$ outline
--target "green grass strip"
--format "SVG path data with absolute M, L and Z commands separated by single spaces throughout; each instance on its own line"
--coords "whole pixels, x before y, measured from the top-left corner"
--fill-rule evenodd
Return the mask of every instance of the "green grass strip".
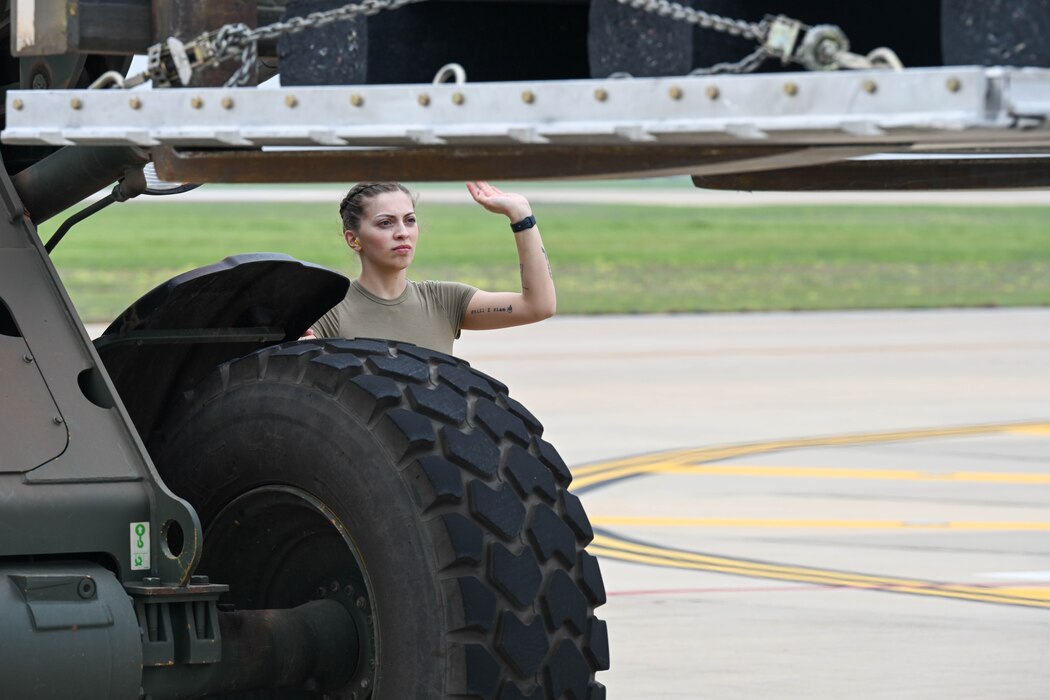
M 725 208 L 672 208 L 593 205 L 541 205 L 536 209 L 559 291 L 559 313 L 606 313 L 848 309 L 1050 305 L 1050 207 L 821 206 Z M 140 295 L 177 273 L 243 252 L 280 252 L 355 274 L 357 265 L 341 239 L 334 200 L 332 204 L 249 204 L 129 203 L 113 206 L 74 228 L 53 257 L 81 315 L 88 321 L 108 321 Z M 421 242 L 411 276 L 415 279 L 454 279 L 492 290 L 518 290 L 518 269 L 512 235 L 503 219 L 472 206 L 420 204 Z M 47 238 L 60 221 L 42 226 L 41 236 Z

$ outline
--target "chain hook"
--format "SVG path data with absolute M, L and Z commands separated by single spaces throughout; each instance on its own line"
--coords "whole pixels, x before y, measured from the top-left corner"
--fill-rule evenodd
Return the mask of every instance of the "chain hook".
M 460 86 L 466 83 L 466 71 L 460 64 L 452 62 L 443 66 L 438 70 L 433 79 L 432 84 L 437 85 L 451 81 L 456 85 Z

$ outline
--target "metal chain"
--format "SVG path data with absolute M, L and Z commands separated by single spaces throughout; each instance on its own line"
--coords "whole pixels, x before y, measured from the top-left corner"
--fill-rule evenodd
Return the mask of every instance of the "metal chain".
M 617 0 L 621 4 L 678 21 L 682 21 L 727 34 L 755 40 L 760 44 L 753 52 L 736 62 L 722 62 L 709 67 L 695 68 L 689 75 L 709 75 L 723 73 L 746 73 L 754 71 L 770 58 L 779 58 L 783 64 L 798 63 L 810 70 L 865 69 L 885 69 L 900 70 L 904 67 L 896 55 L 890 48 L 882 47 L 865 56 L 850 52 L 848 39 L 843 31 L 835 25 L 809 26 L 786 16 L 768 16 L 760 22 L 750 22 L 729 18 L 690 8 L 672 0 Z
M 878 69 L 900 71 L 904 68 L 902 63 L 894 51 L 886 47 L 879 47 L 865 55 L 860 55 L 849 52 L 841 52 L 835 55 L 835 61 L 841 66 L 849 69 L 860 70 Z
M 639 9 L 678 21 L 683 21 L 734 36 L 756 39 L 761 43 L 765 40 L 767 25 L 765 21 L 756 23 L 724 17 L 703 11 L 694 9 L 670 0 L 617 0 L 621 3 L 635 9 Z
M 763 45 L 759 47 L 739 61 L 733 62 L 722 62 L 706 68 L 702 67 L 694 69 L 689 73 L 690 76 L 709 75 L 728 73 L 749 73 L 754 71 L 760 67 L 770 56 Z
M 222 57 L 229 57 L 236 54 L 240 49 L 240 64 L 237 69 L 225 82 L 225 86 L 241 86 L 249 84 L 255 76 L 258 47 L 257 39 L 251 37 L 252 29 L 243 23 L 224 25 L 219 29 L 214 41 L 214 53 L 215 59 L 204 63 L 204 66 L 222 61 Z
M 332 10 L 314 12 L 302 17 L 296 17 L 254 29 L 242 23 L 225 25 L 217 30 L 203 34 L 185 45 L 173 40 L 150 47 L 151 62 L 155 63 L 155 72 L 148 71 L 128 79 L 123 87 L 132 87 L 151 79 L 164 85 L 175 83 L 172 74 L 181 62 L 195 69 L 216 65 L 232 58 L 240 57 L 240 64 L 224 86 L 240 86 L 249 83 L 254 75 L 258 56 L 258 44 L 260 40 L 277 38 L 285 34 L 292 34 L 333 23 L 376 14 L 384 10 L 395 9 L 424 0 L 363 0 L 358 3 L 351 3 Z M 180 74 L 179 82 L 186 83 Z
M 278 22 L 249 31 L 249 38 L 254 41 L 276 38 L 283 34 L 290 33 L 297 33 L 307 29 L 319 27 L 334 22 L 352 19 L 360 15 L 370 16 L 385 10 L 392 10 L 424 0 L 364 0 L 356 4 L 348 4 L 334 10 L 313 12 L 303 17 L 293 17 L 283 22 Z
M 302 17 L 292 17 L 287 20 L 252 29 L 243 24 L 226 25 L 215 32 L 214 55 L 204 65 L 214 64 L 240 53 L 241 64 L 235 73 L 226 81 L 226 86 L 246 85 L 254 74 L 258 52 L 257 45 L 260 40 L 277 38 L 283 35 L 297 33 L 336 22 L 349 20 L 361 16 L 372 16 L 384 10 L 391 10 L 423 0 L 363 0 L 359 3 L 353 3 L 331 10 L 314 12 Z
M 784 62 L 802 62 L 811 68 L 864 67 L 891 67 L 900 70 L 900 61 L 887 49 L 882 49 L 877 62 L 871 58 L 848 53 L 848 42 L 843 34 L 835 52 L 840 61 L 822 60 L 819 66 L 794 54 L 794 45 L 798 31 L 816 29 L 841 31 L 836 27 L 824 26 L 812 28 L 784 17 L 768 17 L 760 22 L 752 22 L 730 18 L 691 8 L 672 0 L 617 0 L 623 5 L 730 35 L 758 41 L 759 47 L 739 61 L 718 63 L 711 67 L 694 69 L 689 75 L 753 72 L 770 57 L 777 56 Z M 331 10 L 315 12 L 253 29 L 242 23 L 226 25 L 215 31 L 204 34 L 183 47 L 180 43 L 169 39 L 168 50 L 172 52 L 172 43 L 183 53 L 180 57 L 184 68 L 190 53 L 197 59 L 190 66 L 195 69 L 214 65 L 239 56 L 241 64 L 226 82 L 225 86 L 241 86 L 249 83 L 254 76 L 258 57 L 258 42 L 362 16 L 368 16 L 423 1 L 419 0 L 364 0 Z M 125 87 L 131 87 L 151 78 L 156 82 L 160 74 L 147 72 L 126 81 Z M 162 61 L 163 45 L 150 48 L 151 59 L 156 54 L 158 66 L 178 65 L 179 61 Z M 786 23 L 793 33 L 788 47 L 776 36 Z M 886 60 L 886 54 L 892 55 L 892 60 Z

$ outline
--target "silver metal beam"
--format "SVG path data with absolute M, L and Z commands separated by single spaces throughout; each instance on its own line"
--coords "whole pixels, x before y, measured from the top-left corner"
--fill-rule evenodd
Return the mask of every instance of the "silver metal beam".
M 216 88 L 173 90 L 96 90 L 8 91 L 6 128 L 0 136 L 6 144 L 240 147 L 386 148 L 412 146 L 456 147 L 545 144 L 591 146 L 625 144 L 850 146 L 861 145 L 926 151 L 941 144 L 984 150 L 1050 145 L 1050 69 L 951 67 L 894 71 L 873 71 L 462 84 L 301 87 L 276 89 Z

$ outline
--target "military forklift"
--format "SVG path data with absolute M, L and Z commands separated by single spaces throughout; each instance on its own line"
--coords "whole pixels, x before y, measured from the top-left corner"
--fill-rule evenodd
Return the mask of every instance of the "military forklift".
M 594 611 L 607 601 L 598 561 L 585 550 L 594 533 L 580 502 L 569 490 L 572 474 L 531 413 L 498 381 L 450 355 L 382 339 L 299 339 L 312 322 L 343 298 L 349 282 L 339 273 L 278 254 L 249 253 L 181 274 L 133 302 L 96 340 L 90 339 L 48 256 L 77 222 L 115 203 L 211 183 L 317 182 L 691 175 L 698 186 L 737 189 L 925 189 L 1046 187 L 1050 71 L 1001 65 L 1047 66 L 1047 1 L 848 4 L 785 2 L 554 1 L 268 0 L 21 0 L 5 3 L 5 87 L 0 177 L 0 693 L 11 699 L 340 698 L 601 699 L 606 693 L 595 674 L 609 668 L 608 630 Z M 36 226 L 60 214 L 68 217 L 49 242 L 39 239 Z M 70 215 L 64 212 L 110 186 L 111 192 Z M 146 55 L 146 67 L 128 72 L 133 55 Z M 254 87 L 279 73 L 280 88 Z

